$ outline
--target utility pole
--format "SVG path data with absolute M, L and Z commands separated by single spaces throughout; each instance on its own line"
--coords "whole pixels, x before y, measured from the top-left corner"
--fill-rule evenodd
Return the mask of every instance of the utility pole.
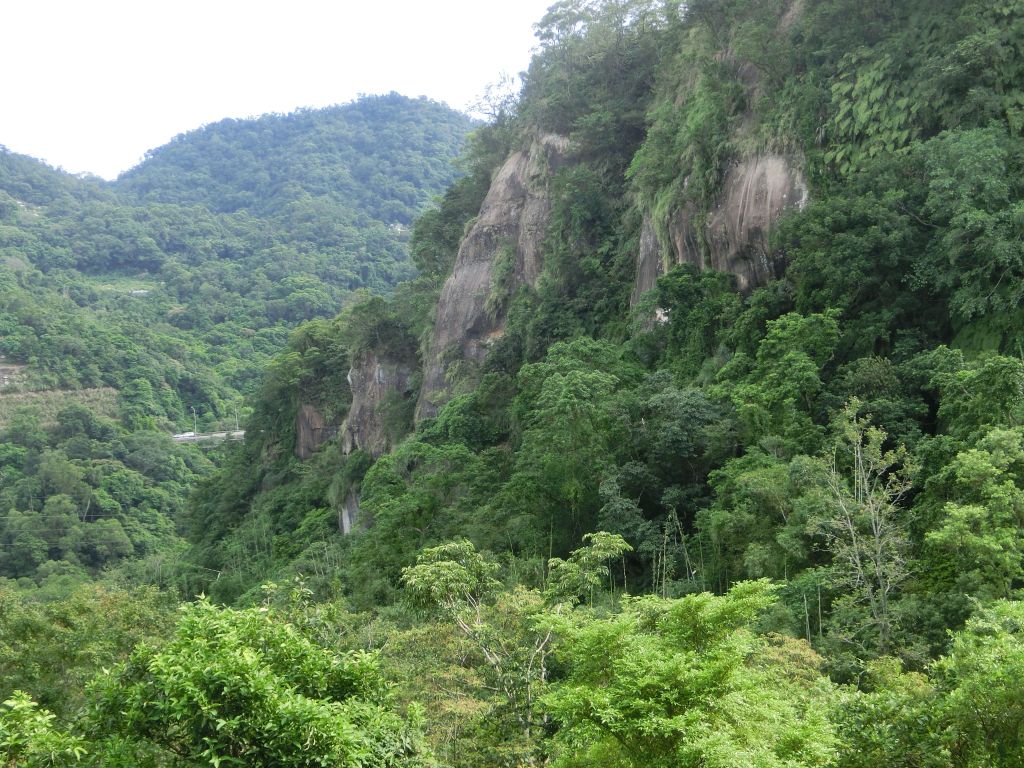
M 239 431 L 239 423 L 237 407 L 237 403 L 235 404 L 234 404 L 235 426 L 235 432 Z
M 198 434 L 197 419 L 197 415 L 195 407 L 191 406 L 192 411 L 194 420 L 194 431 L 193 429 L 194 434 Z

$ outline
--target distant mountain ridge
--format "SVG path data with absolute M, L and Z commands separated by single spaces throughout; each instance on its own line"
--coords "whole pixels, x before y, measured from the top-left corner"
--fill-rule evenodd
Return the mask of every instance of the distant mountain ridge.
M 458 176 L 453 162 L 474 122 L 468 117 L 438 102 L 391 93 L 333 107 L 215 123 L 181 135 L 114 182 L 73 175 L 0 147 L 0 352 L 14 363 L 29 364 L 22 382 L 28 388 L 123 387 L 129 380 L 147 379 L 156 391 L 177 390 L 153 416 L 174 422 L 190 420 L 186 402 L 213 416 L 224 417 L 225 402 L 254 387 L 267 360 L 283 347 L 292 328 L 301 321 L 336 315 L 356 289 L 382 293 L 416 273 L 408 252 L 408 224 Z M 130 346 L 139 364 L 128 374 L 120 352 Z M 189 375 L 171 372 L 183 366 Z
M 355 200 L 366 214 L 384 221 L 409 224 L 434 193 L 448 186 L 455 176 L 451 162 L 474 123 L 469 117 L 424 97 L 413 99 L 394 93 L 367 97 L 351 103 L 320 109 L 303 109 L 286 115 L 270 114 L 252 119 L 226 119 L 189 132 L 148 153 L 144 161 L 112 182 L 113 188 L 140 203 L 200 204 L 219 214 L 243 210 L 260 215 L 275 214 L 306 196 L 321 197 L 349 205 Z

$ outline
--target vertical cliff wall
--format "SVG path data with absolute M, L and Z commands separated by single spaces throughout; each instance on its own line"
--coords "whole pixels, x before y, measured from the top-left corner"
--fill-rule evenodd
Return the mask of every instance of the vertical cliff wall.
M 491 343 L 505 331 L 507 298 L 521 286 L 535 284 L 543 265 L 542 244 L 549 224 L 551 207 L 548 184 L 552 174 L 565 160 L 569 143 L 566 138 L 551 134 L 537 137 L 528 150 L 513 153 L 496 174 L 478 216 L 461 243 L 452 273 L 443 287 L 437 309 L 432 335 L 424 362 L 423 380 L 416 412 L 417 419 L 432 417 L 453 394 L 449 377 L 452 366 L 461 361 L 482 362 Z
M 688 263 L 702 270 L 707 269 L 734 274 L 740 291 L 748 292 L 778 276 L 782 267 L 769 247 L 771 232 L 782 215 L 792 208 L 803 208 L 808 198 L 807 182 L 796 159 L 780 155 L 761 155 L 747 158 L 731 166 L 725 174 L 719 199 L 704 215 L 692 203 L 681 206 L 670 215 L 665 233 L 660 237 L 649 215 L 645 218 L 637 256 L 636 278 L 632 295 L 634 305 L 644 293 L 654 287 L 657 278 L 673 265 Z
M 337 511 L 339 531 L 344 535 L 350 534 L 355 527 L 360 523 L 360 496 L 357 490 L 353 488 L 349 490 Z
M 297 414 L 295 427 L 296 435 L 295 454 L 304 461 L 310 459 L 317 450 L 329 439 L 337 434 L 338 429 L 337 424 L 327 424 L 323 416 L 315 406 L 308 404 L 302 404 Z
M 403 425 L 407 428 L 408 410 L 411 406 L 414 389 L 415 355 L 385 347 L 380 349 L 366 349 L 354 357 L 347 379 L 352 395 L 350 408 L 341 428 L 340 437 L 343 454 L 348 455 L 356 451 L 364 451 L 375 459 L 390 451 L 403 434 Z M 354 483 L 335 504 L 339 531 L 348 536 L 357 526 L 368 526 L 372 523 L 360 513 L 361 490 L 358 483 Z
M 352 393 L 352 403 L 341 430 L 342 450 L 347 455 L 356 450 L 366 451 L 376 458 L 390 450 L 396 437 L 388 420 L 388 410 L 402 399 L 411 397 L 412 391 L 413 366 L 408 362 L 389 359 L 376 351 L 367 351 L 354 361 L 348 376 L 348 380 Z

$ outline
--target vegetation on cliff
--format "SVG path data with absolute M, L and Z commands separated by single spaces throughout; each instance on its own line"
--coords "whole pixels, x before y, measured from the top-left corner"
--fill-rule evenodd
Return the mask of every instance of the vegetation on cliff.
M 120 753 L 155 764 L 306 764 L 368 740 L 366 765 L 434 759 L 445 765 L 672 766 L 1017 766 L 1024 760 L 1021 720 L 1024 608 L 1024 391 L 1021 221 L 1023 2 L 970 0 L 561 0 L 537 25 L 540 44 L 519 96 L 472 136 L 463 175 L 413 227 L 411 250 L 420 274 L 385 298 L 364 297 L 337 318 L 303 324 L 268 369 L 251 404 L 247 440 L 201 480 L 183 527 L 190 546 L 173 578 L 183 597 L 210 596 L 185 608 L 178 633 L 151 641 L 82 696 L 80 715 L 50 721 L 25 697 L 13 697 L 0 717 L 0 755 L 64 764 Z M 516 272 L 517 244 L 498 239 L 473 254 L 486 280 L 486 328 L 447 329 L 486 345 L 480 356 L 434 346 L 444 303 L 457 289 L 460 241 L 487 242 L 477 218 L 495 172 L 551 135 L 569 147 L 557 163 L 534 162 L 521 180 L 546 204 L 541 269 L 527 280 Z M 371 353 L 380 358 L 441 365 L 445 385 L 435 417 L 412 419 L 419 380 L 376 404 L 396 447 L 379 457 L 328 438 L 309 461 L 294 455 L 296 415 L 306 404 L 337 425 L 350 416 L 347 374 Z M 734 191 L 768 199 L 754 172 L 768 157 L 809 192 L 772 213 L 758 233 L 729 219 Z M 324 695 L 332 673 L 377 692 L 378 672 L 394 684 L 380 706 Z M 322 753 L 295 754 L 262 733 L 290 734 L 299 710 Z M 122 732 L 99 735 L 90 717 L 131 706 Z M 46 675 L 20 674 L 15 683 L 56 708 Z M 145 590 L 122 599 L 145 617 L 163 608 Z M 12 595 L 25 633 L 47 618 Z M 113 621 L 100 664 L 128 643 Z M 316 730 L 327 723 L 358 730 L 348 743 Z M 637 291 L 639 264 L 654 265 L 651 291 Z M 183 641 L 184 631 L 203 639 L 199 651 Z

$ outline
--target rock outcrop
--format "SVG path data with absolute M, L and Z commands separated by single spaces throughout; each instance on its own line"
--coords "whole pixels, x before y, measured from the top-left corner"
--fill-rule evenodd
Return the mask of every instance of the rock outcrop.
M 362 353 L 354 362 L 347 377 L 352 393 L 351 407 L 341 429 L 342 450 L 345 455 L 357 450 L 366 451 L 376 458 L 390 450 L 394 438 L 387 423 L 386 408 L 393 400 L 411 397 L 414 368 L 410 363 L 388 359 L 373 351 Z
M 671 215 L 667 224 L 667 243 L 663 243 L 649 217 L 645 218 L 638 252 L 636 278 L 631 300 L 634 305 L 644 293 L 654 287 L 657 278 L 673 265 L 688 263 L 702 270 L 707 269 L 735 274 L 738 288 L 746 293 L 778 276 L 782 266 L 769 248 L 770 233 L 781 216 L 789 209 L 804 207 L 808 198 L 807 182 L 797 162 L 781 155 L 764 155 L 746 159 L 732 166 L 725 175 L 719 200 L 702 218 L 693 204 L 686 204 Z
M 662 256 L 662 249 L 654 226 L 649 214 L 643 220 L 639 244 L 636 273 L 633 290 L 631 294 L 630 305 L 635 307 L 644 293 L 652 289 L 655 285 L 658 277 L 664 274 L 664 260 Z
M 313 455 L 323 444 L 337 433 L 337 425 L 325 424 L 325 419 L 315 406 L 308 404 L 302 404 L 296 416 L 296 435 L 295 454 L 304 461 L 310 459 Z
M 513 153 L 496 174 L 478 216 L 461 243 L 452 273 L 443 287 L 437 309 L 432 338 L 424 364 L 423 380 L 416 413 L 417 420 L 433 416 L 453 394 L 448 375 L 452 365 L 460 361 L 482 362 L 491 343 L 505 332 L 507 298 L 523 285 L 535 285 L 543 266 L 542 245 L 549 224 L 551 208 L 548 183 L 552 173 L 565 161 L 569 146 L 567 138 L 546 134 L 536 139 L 529 150 Z
M 339 530 L 342 534 L 347 535 L 352 531 L 359 521 L 360 505 L 359 507 L 360 495 L 354 488 L 349 490 L 342 504 L 338 509 L 338 522 Z

